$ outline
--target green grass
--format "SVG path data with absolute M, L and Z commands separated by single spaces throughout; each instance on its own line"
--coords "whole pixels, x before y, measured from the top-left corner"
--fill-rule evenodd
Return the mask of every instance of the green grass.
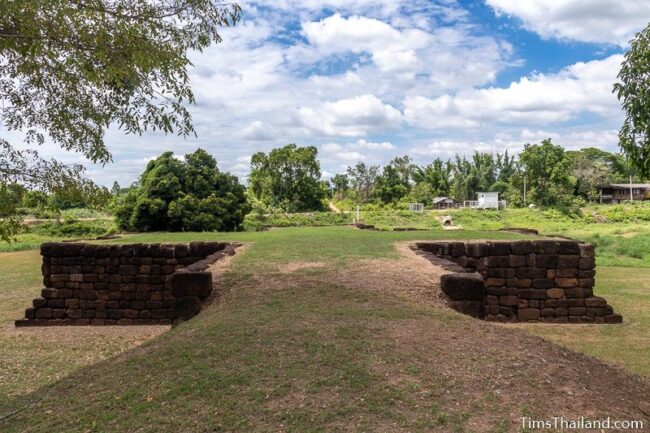
M 75 220 L 57 221 L 51 220 L 28 225 L 16 237 L 15 241 L 10 243 L 0 241 L 0 252 L 21 251 L 33 249 L 37 249 L 42 242 L 53 242 L 66 240 L 91 239 L 103 235 L 115 233 L 117 229 L 114 222 L 109 219 L 99 219 L 79 221 Z
M 4 375 L 0 388 L 0 414 L 24 407 L 16 416 L 0 425 L 1 432 L 209 432 L 232 431 L 261 432 L 282 430 L 288 432 L 373 431 L 383 430 L 473 432 L 476 421 L 487 431 L 507 431 L 514 426 L 510 417 L 530 407 L 545 416 L 549 396 L 537 393 L 539 382 L 532 378 L 539 370 L 514 370 L 512 390 L 524 390 L 514 401 L 504 400 L 492 392 L 494 385 L 490 378 L 473 374 L 492 365 L 504 365 L 526 354 L 520 350 L 529 338 L 489 323 L 477 321 L 428 304 L 362 285 L 341 285 L 335 277 L 354 267 L 361 277 L 367 260 L 397 259 L 394 242 L 417 239 L 439 239 L 520 238 L 517 234 L 473 231 L 451 232 L 377 232 L 335 227 L 275 229 L 257 233 L 155 233 L 134 235 L 110 242 L 175 242 L 195 240 L 225 240 L 251 243 L 245 253 L 237 256 L 224 278 L 226 296 L 193 319 L 127 353 L 104 359 L 120 350 L 113 340 L 60 344 L 56 332 L 47 340 L 0 335 L 3 365 L 11 365 L 11 375 Z M 581 326 L 552 327 L 538 326 L 548 333 L 556 329 L 568 345 L 623 365 L 631 370 L 648 374 L 650 363 L 645 336 L 649 335 L 647 316 L 649 284 L 638 274 L 628 282 L 627 270 L 607 269 L 599 274 L 598 294 L 605 295 L 626 320 L 625 326 L 601 325 L 591 345 L 579 340 L 589 328 Z M 39 256 L 34 252 L 0 254 L 0 309 L 4 328 L 37 292 Z M 277 266 L 293 261 L 323 261 L 327 267 L 279 275 Z M 78 362 L 89 351 L 104 352 L 89 363 Z M 634 345 L 639 344 L 641 353 L 634 353 Z
M 609 304 L 614 306 L 615 310 L 623 315 L 625 324 L 618 326 L 609 326 L 587 325 L 581 326 L 559 325 L 546 326 L 532 325 L 518 325 L 530 332 L 553 341 L 626 368 L 637 373 L 650 377 L 650 306 L 650 283 L 646 269 L 640 268 L 612 267 L 598 267 L 597 272 L 595 294 L 606 298 Z
M 329 260 L 344 262 L 351 259 L 370 258 L 396 258 L 398 253 L 390 246 L 394 242 L 402 240 L 429 239 L 515 239 L 523 236 L 505 232 L 463 231 L 455 232 L 445 232 L 441 230 L 409 232 L 367 231 L 346 227 L 292 227 L 290 228 L 278 228 L 262 232 L 206 233 L 145 233 L 125 236 L 107 243 L 142 242 L 185 242 L 193 240 L 219 240 L 256 243 L 256 248 L 247 255 L 245 260 L 260 260 L 256 265 L 272 264 L 296 260 L 310 261 Z M 302 242 L 308 242 L 312 248 L 296 248 Z
M 134 333 L 126 329 L 114 333 L 98 332 L 93 328 L 77 329 L 70 328 L 30 329 L 25 330 L 14 328 L 13 321 L 23 317 L 25 308 L 31 306 L 31 300 L 39 296 L 42 286 L 40 270 L 41 258 L 37 251 L 20 251 L 0 254 L 0 349 L 0 408 L 11 407 L 15 400 L 25 396 L 37 389 L 55 382 L 86 365 L 92 364 L 100 360 L 131 348 L 142 339 L 159 333 L 161 329 L 154 328 Z

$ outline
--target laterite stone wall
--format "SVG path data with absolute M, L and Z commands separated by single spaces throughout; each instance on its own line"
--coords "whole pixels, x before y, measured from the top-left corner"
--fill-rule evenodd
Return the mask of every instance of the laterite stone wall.
M 593 245 L 570 240 L 554 240 L 544 239 L 528 241 L 436 242 L 423 242 L 415 244 L 415 249 L 437 264 L 447 268 L 449 272 L 441 277 L 441 288 L 452 308 L 470 315 L 488 320 L 506 322 L 519 321 L 526 322 L 585 323 L 622 323 L 622 317 L 614 312 L 606 300 L 593 294 L 595 279 L 595 251 Z
M 33 306 L 25 310 L 25 318 L 15 322 L 16 326 L 94 325 L 139 325 L 168 324 L 191 317 L 199 312 L 203 304 L 212 292 L 212 275 L 208 270 L 211 264 L 225 256 L 234 254 L 237 245 L 219 242 L 193 242 L 186 244 L 145 244 L 101 245 L 77 243 L 46 243 L 41 246 L 43 283 L 45 287 L 40 297 L 33 300 Z

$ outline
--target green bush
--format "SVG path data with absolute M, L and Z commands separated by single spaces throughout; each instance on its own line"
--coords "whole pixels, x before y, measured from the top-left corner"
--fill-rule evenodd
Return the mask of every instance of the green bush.
M 130 188 L 128 192 L 118 195 L 113 206 L 116 220 L 120 228 L 131 231 L 229 231 L 239 230 L 250 207 L 245 196 L 245 190 L 236 177 L 219 171 L 215 159 L 200 148 L 196 152 L 186 155 L 184 162 L 176 159 L 171 152 L 165 153 L 155 160 L 150 161 L 137 186 Z
M 345 225 L 352 223 L 352 215 L 347 213 L 321 212 L 311 212 L 309 213 L 287 213 L 267 214 L 251 213 L 247 215 L 244 221 L 244 227 L 246 230 L 253 231 L 259 230 L 263 227 L 289 227 L 312 226 L 322 226 Z
M 26 229 L 26 233 L 29 233 L 43 236 L 67 238 L 86 237 L 95 237 L 114 233 L 118 230 L 114 222 L 110 220 L 103 220 L 81 221 L 71 219 L 60 222 L 53 221 L 37 224 L 30 226 Z

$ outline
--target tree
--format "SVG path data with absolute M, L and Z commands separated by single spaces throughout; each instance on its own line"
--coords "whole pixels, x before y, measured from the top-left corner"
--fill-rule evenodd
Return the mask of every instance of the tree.
M 349 188 L 349 180 L 347 175 L 343 174 L 337 174 L 331 178 L 331 183 L 334 195 L 338 201 L 344 199 Z
M 104 164 L 112 160 L 103 139 L 106 129 L 113 124 L 126 133 L 140 134 L 149 129 L 167 132 L 178 131 L 182 136 L 194 133 L 187 105 L 195 101 L 188 81 L 189 51 L 200 51 L 214 42 L 220 42 L 219 27 L 234 25 L 240 18 L 241 9 L 236 4 L 216 2 L 212 0 L 153 0 L 149 1 L 109 0 L 80 1 L 76 0 L 0 0 L 0 92 L 3 108 L 0 114 L 0 123 L 9 130 L 22 131 L 28 150 L 20 150 L 0 136 L 0 184 L 20 183 L 29 188 L 50 192 L 78 184 L 85 188 L 87 181 L 82 180 L 83 166 L 77 165 L 67 166 L 56 161 L 42 159 L 34 148 L 48 139 L 64 149 L 81 153 L 93 162 Z
M 412 177 L 416 184 L 424 183 L 429 185 L 433 196 L 449 196 L 451 187 L 452 177 L 452 166 L 449 161 L 443 162 L 439 157 L 430 164 L 425 167 L 416 167 L 413 173 Z
M 526 144 L 519 158 L 519 163 L 528 184 L 528 200 L 542 206 L 565 205 L 571 197 L 574 183 L 570 175 L 570 168 L 571 160 L 566 157 L 563 147 L 552 144 L 551 139 L 545 139 L 539 144 Z M 523 181 L 522 177 L 516 176 L 516 183 Z M 524 186 L 517 184 L 516 187 L 519 191 Z
M 407 195 L 409 191 L 408 184 L 404 182 L 404 178 L 398 170 L 392 163 L 383 168 L 382 174 L 377 178 L 374 194 L 383 204 L 394 204 Z
M 364 163 L 360 161 L 353 167 L 348 167 L 347 171 L 347 175 L 350 181 L 351 188 L 355 191 L 357 202 L 362 204 L 368 202 L 372 196 L 375 188 L 377 179 L 379 172 L 379 165 L 368 166 Z
M 246 200 L 245 190 L 236 177 L 219 171 L 216 160 L 202 149 L 187 155 L 183 162 L 175 158 L 172 152 L 166 152 L 156 159 L 149 162 L 135 187 L 116 197 L 115 216 L 119 226 L 126 230 L 149 231 L 231 231 L 239 229 L 250 208 Z
M 289 144 L 281 148 L 273 149 L 268 155 L 262 152 L 255 153 L 251 159 L 251 172 L 249 176 L 249 187 L 255 198 L 268 206 L 278 208 L 286 212 L 299 212 L 323 210 L 323 200 L 327 194 L 320 181 L 321 175 L 320 164 L 316 157 L 318 152 L 315 146 L 299 147 L 294 144 Z
M 396 173 L 399 177 L 402 184 L 410 191 L 411 185 L 411 180 L 416 167 L 412 160 L 409 156 L 405 155 L 403 156 L 394 158 L 390 163 Z
M 650 90 L 650 24 L 645 29 L 636 34 L 625 57 L 618 75 L 620 82 L 614 84 L 614 91 L 622 105 L 626 115 L 624 122 L 619 132 L 619 144 L 624 154 L 638 170 L 642 177 L 650 177 L 650 103 L 648 97 Z

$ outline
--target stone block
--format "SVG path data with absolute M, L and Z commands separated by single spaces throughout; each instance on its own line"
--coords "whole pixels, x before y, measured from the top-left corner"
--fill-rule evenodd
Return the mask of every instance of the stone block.
M 537 254 L 535 257 L 535 266 L 538 268 L 558 268 L 559 257 L 554 254 Z
M 623 321 L 623 319 L 621 315 L 619 314 L 613 314 L 611 315 L 605 316 L 605 322 L 611 324 L 622 323 Z
M 501 296 L 498 301 L 500 305 L 505 306 L 517 306 L 519 301 L 518 297 L 516 296 Z
M 578 255 L 581 253 L 580 244 L 579 242 L 570 240 L 557 240 L 557 248 L 558 254 L 565 255 Z
M 584 307 L 571 307 L 567 310 L 569 310 L 569 316 L 582 316 L 586 314 L 586 308 Z
M 576 255 L 559 255 L 558 260 L 557 269 L 575 269 L 577 270 L 580 264 L 580 256 Z
M 538 320 L 540 316 L 540 310 L 536 308 L 522 308 L 524 309 L 519 309 L 517 313 L 517 317 L 519 321 L 529 321 Z
M 593 257 L 581 257 L 579 260 L 579 269 L 582 270 L 590 270 L 595 268 L 595 258 Z
M 547 290 L 546 295 L 548 298 L 557 299 L 564 297 L 565 294 L 563 289 L 557 288 L 552 288 Z
M 607 305 L 607 301 L 603 298 L 602 297 L 592 296 L 593 297 L 589 297 L 585 298 L 585 306 L 588 307 L 604 307 Z
M 568 299 L 567 306 L 570 307 L 582 307 L 585 305 L 584 300 L 584 298 L 575 298 L 571 299 Z
M 555 285 L 553 281 L 547 278 L 538 278 L 533 280 L 533 287 L 537 289 L 549 289 L 554 287 Z
M 510 254 L 510 245 L 508 242 L 498 241 L 493 242 L 488 242 L 488 254 L 492 256 L 506 256 Z
M 510 250 L 511 254 L 520 255 L 524 255 L 529 254 L 534 252 L 533 242 L 529 241 L 515 241 L 510 243 Z
M 469 257 L 478 258 L 484 257 L 489 255 L 489 249 L 487 244 L 482 242 L 471 242 L 467 243 L 465 249 L 466 253 Z
M 177 297 L 196 296 L 203 298 L 207 297 L 212 292 L 212 274 L 209 272 L 177 272 L 171 275 L 171 288 L 173 296 Z M 453 285 L 453 281 L 445 283 Z
M 594 245 L 586 243 L 580 243 L 579 246 L 579 253 L 581 257 L 595 257 L 595 249 Z
M 490 277 L 485 280 L 485 285 L 488 287 L 501 287 L 505 285 L 506 281 L 504 278 L 494 278 Z
M 490 295 L 499 296 L 507 295 L 509 290 L 505 287 L 487 287 L 486 289 L 486 293 Z
M 481 275 L 473 273 L 455 273 L 451 274 L 446 274 L 441 277 L 441 288 L 443 292 L 453 300 L 476 300 L 483 299 L 485 292 L 485 285 Z
M 43 298 L 35 298 L 32 302 L 33 307 L 36 308 L 41 308 L 46 307 L 48 303 L 47 299 Z
M 578 287 L 579 285 L 578 279 L 574 278 L 555 278 L 555 284 L 557 287 L 564 288 L 569 288 Z
M 536 254 L 541 254 L 545 255 L 550 254 L 558 254 L 558 248 L 557 241 L 553 240 L 533 240 L 534 249 Z
M 556 277 L 567 278 L 573 278 L 578 277 L 578 271 L 577 267 L 575 268 L 561 269 L 557 269 L 555 275 Z
M 525 255 L 510 255 L 509 258 L 509 266 L 515 268 L 526 267 L 526 263 L 527 263 Z

